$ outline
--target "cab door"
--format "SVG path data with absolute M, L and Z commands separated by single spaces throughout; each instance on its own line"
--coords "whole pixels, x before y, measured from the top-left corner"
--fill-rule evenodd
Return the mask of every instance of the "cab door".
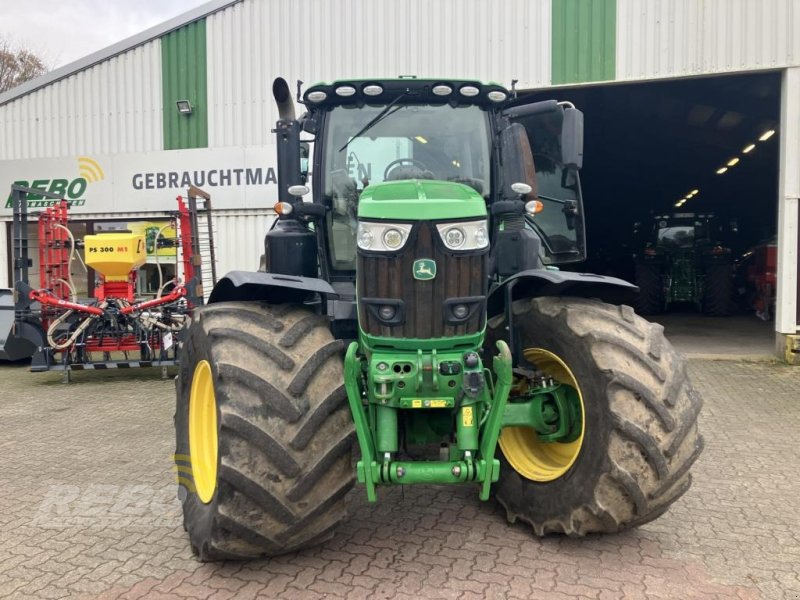
M 586 259 L 586 242 L 583 205 L 579 174 L 583 157 L 583 114 L 569 103 L 560 103 L 553 100 L 512 107 L 502 113 L 510 122 L 522 124 L 528 137 L 534 160 L 538 198 L 543 203 L 543 209 L 535 214 L 526 216 L 528 226 L 536 231 L 542 239 L 545 253 L 543 260 L 546 264 L 556 265 L 582 261 Z

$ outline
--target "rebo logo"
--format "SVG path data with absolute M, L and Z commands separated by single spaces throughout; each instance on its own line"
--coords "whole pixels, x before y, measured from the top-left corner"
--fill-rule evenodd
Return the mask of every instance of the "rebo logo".
M 82 156 L 77 159 L 79 177 L 70 180 L 62 178 L 49 179 L 19 180 L 12 182 L 17 185 L 47 192 L 68 200 L 70 207 L 85 205 L 86 200 L 82 197 L 90 183 L 95 183 L 104 179 L 105 175 L 103 169 L 97 161 L 89 157 Z M 29 193 L 26 198 L 29 208 L 44 208 L 54 205 L 58 200 L 51 199 L 35 193 Z M 6 203 L 6 208 L 12 208 L 12 197 L 10 194 Z

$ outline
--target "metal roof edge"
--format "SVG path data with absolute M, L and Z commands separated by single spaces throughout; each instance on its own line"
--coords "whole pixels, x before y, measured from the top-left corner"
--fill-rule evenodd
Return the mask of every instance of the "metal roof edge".
M 137 34 L 36 78 L 0 94 L 0 106 L 72 75 L 160 37 L 174 30 L 238 3 L 244 0 L 212 0 L 208 2 Z

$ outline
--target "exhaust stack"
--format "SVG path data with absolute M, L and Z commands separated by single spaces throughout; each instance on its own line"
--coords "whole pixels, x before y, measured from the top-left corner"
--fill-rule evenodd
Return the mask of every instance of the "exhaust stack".
M 296 120 L 294 104 L 288 84 L 283 78 L 277 77 L 273 83 L 273 94 L 279 113 L 279 118 L 273 131 L 276 135 L 277 157 L 278 201 L 293 203 L 297 200 L 289 194 L 288 190 L 291 186 L 301 184 L 300 136 L 301 124 Z
M 294 103 L 291 96 L 291 92 L 285 79 L 279 77 L 274 80 L 272 88 L 275 101 L 278 108 L 280 120 L 285 121 L 294 121 L 296 117 Z

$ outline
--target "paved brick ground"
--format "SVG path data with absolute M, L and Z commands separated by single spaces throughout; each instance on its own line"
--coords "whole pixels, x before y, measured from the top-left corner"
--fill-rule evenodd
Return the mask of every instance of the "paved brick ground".
M 695 469 L 695 485 L 664 517 L 633 532 L 580 540 L 533 537 L 524 526 L 509 526 L 493 503 L 480 503 L 471 489 L 441 487 L 383 491 L 381 504 L 367 505 L 359 488 L 349 496 L 351 518 L 331 542 L 306 553 L 245 564 L 200 564 L 193 559 L 180 523 L 171 467 L 173 383 L 148 372 L 78 374 L 69 386 L 60 385 L 58 374 L 32 375 L 22 367 L 0 366 L 0 596 L 19 598 L 444 598 L 595 598 L 599 600 L 618 598 L 800 598 L 800 452 L 797 445 L 800 426 L 800 369 L 765 363 L 695 361 L 690 370 L 707 403 L 701 419 L 707 447 Z

